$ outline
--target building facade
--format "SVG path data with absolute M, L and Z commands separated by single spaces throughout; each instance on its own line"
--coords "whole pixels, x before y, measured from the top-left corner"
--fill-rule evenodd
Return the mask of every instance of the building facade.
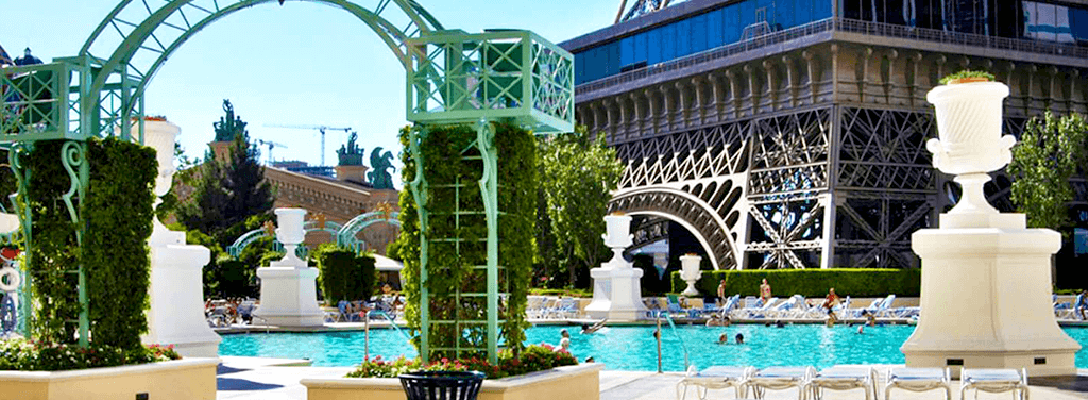
M 1088 112 L 1088 0 L 690 0 L 669 5 L 667 0 L 624 0 L 615 25 L 568 40 L 560 45 L 576 55 L 576 118 L 593 132 L 604 134 L 627 168 L 610 208 L 636 216 L 636 246 L 667 236 L 670 228 L 681 227 L 696 238 L 716 268 L 916 267 L 918 262 L 910 247 L 910 234 L 920 228 L 936 227 L 938 214 L 954 203 L 959 191 L 949 177 L 933 169 L 923 141 L 936 135 L 931 107 L 924 97 L 942 76 L 963 69 L 988 70 L 1011 89 L 1005 104 L 1005 133 L 1018 135 L 1027 119 L 1049 109 L 1061 114 Z M 993 203 L 1005 212 L 1013 210 L 1007 196 L 1010 180 L 999 171 L 986 189 Z M 1085 182 L 1075 183 L 1078 203 L 1085 203 Z

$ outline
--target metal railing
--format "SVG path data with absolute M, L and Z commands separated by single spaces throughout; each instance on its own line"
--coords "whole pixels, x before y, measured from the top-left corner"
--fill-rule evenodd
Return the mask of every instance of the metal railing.
M 576 89 L 576 95 L 584 95 L 625 83 L 642 80 L 659 74 L 723 59 L 730 56 L 779 44 L 792 40 L 820 33 L 836 31 L 916 40 L 934 43 L 1036 53 L 1088 59 L 1088 47 L 1050 43 L 1037 40 L 999 37 L 912 27 L 900 25 L 841 18 L 827 18 L 784 30 L 774 32 L 747 40 L 686 56 L 670 61 L 656 64 L 578 85 Z

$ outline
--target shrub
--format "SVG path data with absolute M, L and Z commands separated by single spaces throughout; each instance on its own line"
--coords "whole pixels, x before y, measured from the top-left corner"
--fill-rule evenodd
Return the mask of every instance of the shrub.
M 57 344 L 48 344 L 18 339 L 0 341 L 0 370 L 32 370 L 51 371 L 93 368 L 140 364 L 181 359 L 180 355 L 174 351 L 172 346 L 162 347 L 155 345 L 148 347 L 140 346 L 130 349 L 124 349 L 112 346 L 89 346 L 84 348 L 73 345 Z
M 37 141 L 31 152 L 22 159 L 29 190 L 19 195 L 19 202 L 30 210 L 33 223 L 27 264 L 33 280 L 34 301 L 38 306 L 32 321 L 34 336 L 48 343 L 72 343 L 77 325 L 68 321 L 78 321 L 81 310 L 87 313 L 92 344 L 139 348 L 139 335 L 148 329 L 144 311 L 148 305 L 150 262 L 147 251 L 147 240 L 151 233 L 153 182 L 157 169 L 155 150 L 111 137 L 104 139 L 90 139 L 84 144 L 60 140 Z M 77 295 L 78 274 L 67 273 L 80 265 L 84 266 L 88 310 L 83 310 Z M 73 175 L 87 173 L 86 193 L 71 190 Z M 60 154 L 73 161 L 69 166 L 57 161 Z
M 359 254 L 349 249 L 332 246 L 324 246 L 316 253 L 317 263 L 320 272 L 319 279 L 326 303 L 331 305 L 343 300 L 351 301 L 370 298 L 376 281 L 375 258 L 370 254 Z
M 834 287 L 840 296 L 867 297 L 878 297 L 890 294 L 909 297 L 918 297 L 920 292 L 920 269 L 800 269 L 778 270 L 732 270 L 702 271 L 702 277 L 695 283 L 702 296 L 716 296 L 718 283 L 722 278 L 727 281 L 726 295 L 759 296 L 759 289 L 762 279 L 767 279 L 775 296 L 785 297 L 797 294 L 807 297 L 822 297 L 828 294 L 828 289 Z M 678 293 L 686 287 L 686 283 L 681 279 L 679 271 L 671 274 L 673 292 Z
M 996 80 L 995 79 L 994 75 L 986 71 L 966 70 L 961 70 L 946 76 L 938 82 L 943 85 L 952 83 L 957 80 L 975 78 L 984 78 L 991 82 Z
M 418 371 L 452 370 L 457 371 L 479 371 L 487 374 L 487 379 L 499 379 L 562 366 L 578 364 L 576 358 L 565 350 L 559 350 L 547 345 L 527 346 L 517 358 L 511 349 L 500 351 L 497 365 L 491 365 L 486 359 L 474 358 L 463 360 L 450 360 L 446 358 L 425 364 L 419 358 L 410 360 L 402 356 L 393 360 L 383 360 L 377 355 L 373 360 L 365 359 L 355 370 L 346 374 L 347 378 L 394 378 L 403 373 Z

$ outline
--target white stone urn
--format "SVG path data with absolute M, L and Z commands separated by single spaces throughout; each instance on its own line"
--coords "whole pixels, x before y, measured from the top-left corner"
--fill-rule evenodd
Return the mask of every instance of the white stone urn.
M 1003 100 L 1009 93 L 1008 86 L 998 82 L 974 82 L 940 85 L 929 92 L 926 99 L 935 106 L 939 138 L 930 139 L 926 144 L 926 148 L 933 153 L 934 166 L 944 172 L 957 175 L 953 180 L 963 186 L 963 198 L 950 213 L 954 214 L 971 213 L 998 214 L 997 210 L 986 202 L 982 186 L 990 180 L 988 172 L 1002 168 L 1011 161 L 1011 148 L 1017 140 L 1011 135 L 1001 135 L 1002 124 Z
M 700 265 L 702 257 L 696 254 L 690 254 L 690 253 L 679 257 L 681 264 L 681 277 L 687 284 L 687 286 L 681 294 L 688 297 L 698 296 L 699 292 L 695 287 L 695 285 L 701 275 L 700 270 Z
M 292 265 L 296 268 L 304 268 L 307 266 L 305 262 L 297 257 L 295 250 L 303 241 L 305 237 L 305 232 L 303 228 L 304 220 L 307 210 L 298 208 L 279 208 L 274 211 L 277 217 L 278 226 L 275 231 L 276 237 L 284 246 L 285 256 L 277 265 L 280 266 Z
M 175 171 L 174 166 L 174 145 L 177 136 L 180 132 L 180 128 L 172 123 L 163 119 L 152 118 L 143 120 L 143 137 L 144 145 L 156 149 L 156 158 L 158 165 L 158 172 L 155 179 L 153 192 L 156 197 L 154 207 L 161 203 L 161 197 L 168 193 L 172 185 L 172 178 Z M 153 232 L 151 242 L 168 241 L 172 244 L 179 244 L 174 237 L 168 237 L 170 233 L 157 217 L 153 217 Z M 133 131 L 139 131 L 137 125 Z
M 607 229 L 607 233 L 602 235 L 606 245 L 610 248 L 614 248 L 618 247 L 623 248 L 629 247 L 633 242 L 633 234 L 630 234 L 630 224 L 632 217 L 620 214 L 612 214 L 605 217 Z

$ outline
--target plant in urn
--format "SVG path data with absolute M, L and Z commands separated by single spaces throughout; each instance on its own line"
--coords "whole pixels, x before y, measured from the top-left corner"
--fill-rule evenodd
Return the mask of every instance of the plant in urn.
M 953 180 L 963 187 L 963 197 L 949 214 L 999 214 L 985 199 L 983 185 L 990 180 L 988 172 L 1000 169 L 1011 161 L 1011 148 L 1017 141 L 1012 135 L 1001 136 L 1002 120 L 1002 101 L 1009 93 L 1008 86 L 998 82 L 992 82 L 993 76 L 985 72 L 961 71 L 942 80 L 945 84 L 932 89 L 927 96 L 927 100 L 934 104 L 939 138 L 927 140 L 926 147 L 934 156 L 933 166 L 944 172 L 957 175 Z
M 295 250 L 303 242 L 305 235 L 303 227 L 306 210 L 297 208 L 278 208 L 274 212 L 277 216 L 278 226 L 275 231 L 277 239 L 284 245 L 285 257 L 272 266 L 292 266 L 296 268 L 307 268 L 306 262 L 297 257 Z

